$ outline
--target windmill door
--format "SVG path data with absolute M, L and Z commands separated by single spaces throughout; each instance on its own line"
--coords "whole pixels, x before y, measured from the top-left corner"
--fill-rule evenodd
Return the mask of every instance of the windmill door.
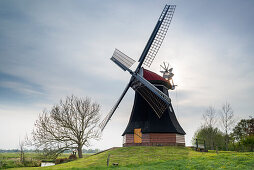
M 141 128 L 137 129 L 134 129 L 134 143 L 142 143 L 142 135 Z

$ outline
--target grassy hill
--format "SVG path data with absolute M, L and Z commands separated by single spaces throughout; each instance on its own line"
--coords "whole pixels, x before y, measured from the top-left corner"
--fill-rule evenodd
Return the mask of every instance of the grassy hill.
M 213 151 L 210 151 L 207 153 L 196 152 L 189 148 L 179 147 L 125 147 L 114 149 L 74 161 L 67 163 L 57 165 L 43 168 L 31 168 L 34 169 L 147 169 L 151 170 L 172 169 L 237 169 L 254 169 L 254 153 L 248 152 L 232 152 L 228 151 L 220 152 L 218 154 Z M 107 167 L 107 158 L 110 153 L 110 158 L 109 167 Z M 112 163 L 118 163 L 118 166 L 113 166 Z

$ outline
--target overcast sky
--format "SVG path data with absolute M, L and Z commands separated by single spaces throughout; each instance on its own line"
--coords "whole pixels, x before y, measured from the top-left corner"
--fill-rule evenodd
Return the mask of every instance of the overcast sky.
M 152 65 L 149 69 L 159 74 L 160 69 L 159 65 L 166 60 L 174 69 L 175 76 L 174 81 L 178 86 L 175 91 L 169 92 L 179 122 L 186 132 L 186 144 L 190 146 L 192 136 L 202 122 L 202 115 L 208 106 L 214 106 L 218 112 L 224 102 L 229 102 L 232 106 L 236 119 L 247 118 L 254 115 L 253 103 L 254 93 L 254 21 L 254 0 L 222 0 L 156 1 L 152 0 L 128 1 L 107 0 L 103 1 L 91 0 L 62 1 L 58 0 L 29 0 L 0 0 L 0 149 L 6 149 L 17 148 L 19 140 L 24 138 L 25 134 L 30 134 L 33 128 L 34 123 L 43 109 L 49 109 L 67 96 L 73 94 L 79 97 L 90 97 L 101 105 L 102 118 L 106 115 L 117 100 L 128 82 L 130 75 L 123 71 L 110 60 L 113 50 L 117 48 L 134 59 L 138 60 L 163 8 L 166 3 L 177 5 L 173 19 L 163 44 Z M 127 125 L 134 100 L 134 91 L 129 91 L 103 133 L 102 140 L 93 144 L 92 148 L 106 149 L 110 147 L 122 145 L 122 134 Z

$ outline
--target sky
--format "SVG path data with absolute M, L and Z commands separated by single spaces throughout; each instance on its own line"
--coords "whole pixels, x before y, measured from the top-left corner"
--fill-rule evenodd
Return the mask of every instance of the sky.
M 202 115 L 209 106 L 216 107 L 217 114 L 225 102 L 230 103 L 234 111 L 235 119 L 239 120 L 254 115 L 253 105 L 254 91 L 254 56 L 254 1 L 250 0 L 191 0 L 187 1 L 179 0 L 171 1 L 161 0 L 155 1 L 151 0 L 127 1 L 107 0 L 103 1 L 95 0 L 77 0 L 73 1 L 65 0 L 0 0 L 0 7 L 0 145 L 0 149 L 10 149 L 17 148 L 19 143 L 26 135 L 30 135 L 37 117 L 44 109 L 48 110 L 62 99 L 73 94 L 78 97 L 89 97 L 101 105 L 100 112 L 103 118 L 108 113 L 119 97 L 129 80 L 130 75 L 120 69 L 110 59 L 115 47 L 137 61 L 140 56 L 165 4 L 176 5 L 176 10 L 166 37 L 154 61 L 149 69 L 159 74 L 161 64 L 166 60 L 174 69 L 174 82 L 178 85 L 176 90 L 169 92 L 177 118 L 186 133 L 185 137 L 186 145 L 190 145 L 194 133 L 202 123 Z M 134 100 L 134 92 L 130 89 L 104 131 L 100 141 L 93 141 L 91 148 L 105 149 L 116 146 L 122 146 L 122 134 L 127 125 Z

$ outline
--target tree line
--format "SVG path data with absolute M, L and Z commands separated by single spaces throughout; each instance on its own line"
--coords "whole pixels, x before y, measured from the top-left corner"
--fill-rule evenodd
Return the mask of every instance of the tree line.
M 253 151 L 254 147 L 254 118 L 250 116 L 248 119 L 242 119 L 237 121 L 234 115 L 234 112 L 231 105 L 227 102 L 222 105 L 221 109 L 216 109 L 212 106 L 209 106 L 202 115 L 203 121 L 202 125 L 195 133 L 192 140 L 193 145 L 196 145 L 196 139 L 205 141 L 206 147 L 208 149 L 214 150 L 216 147 L 221 150 L 246 151 Z

